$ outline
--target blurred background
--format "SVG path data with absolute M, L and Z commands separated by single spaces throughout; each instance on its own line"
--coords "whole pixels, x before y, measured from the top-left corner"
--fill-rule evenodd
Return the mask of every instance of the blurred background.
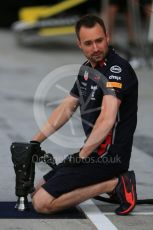
M 46 44 L 46 42 L 52 42 L 56 36 L 69 35 L 74 34 L 74 25 L 77 19 L 82 15 L 89 13 L 93 13 L 101 16 L 104 20 L 111 39 L 111 44 L 130 61 L 131 65 L 135 68 L 145 65 L 152 66 L 151 61 L 153 46 L 153 16 L 152 0 L 78 0 L 31 0 L 13 0 L 15 1 L 8 0 L 1 2 L 0 13 L 0 27 L 10 29 L 14 34 L 17 43 L 21 45 L 27 45 Z M 123 39 L 119 39 L 121 35 Z

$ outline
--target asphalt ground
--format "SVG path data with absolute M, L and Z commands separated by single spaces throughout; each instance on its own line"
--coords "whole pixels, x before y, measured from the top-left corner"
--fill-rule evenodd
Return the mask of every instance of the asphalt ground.
M 55 71 L 65 65 L 81 64 L 84 59 L 84 57 L 74 44 L 75 40 L 73 36 L 52 39 L 50 43 L 44 45 L 28 47 L 24 47 L 17 45 L 12 32 L 5 30 L 0 30 L 0 103 L 1 107 L 0 120 L 0 185 L 0 201 L 15 201 L 16 197 L 14 193 L 15 177 L 10 152 L 10 146 L 13 141 L 29 141 L 34 134 L 36 133 L 41 122 L 41 113 L 38 117 L 34 115 L 33 107 L 34 103 L 39 95 L 43 96 L 45 93 L 43 90 L 43 83 L 46 76 L 54 70 L 53 75 L 60 74 Z M 35 220 L 3 219 L 0 220 L 0 230 L 16 229 L 20 229 L 24 230 L 29 229 L 34 230 L 39 228 L 44 230 L 53 229 L 82 229 L 102 229 L 107 230 L 116 229 L 123 230 L 121 229 L 131 230 L 140 229 L 151 230 L 153 223 L 153 205 L 142 205 L 137 206 L 132 214 L 126 217 L 116 216 L 114 211 L 117 206 L 90 200 L 80 206 L 85 212 L 88 219 L 83 219 L 47 220 L 39 219 Z M 136 70 L 139 81 L 139 101 L 138 122 L 137 129 L 135 133 L 133 150 L 130 168 L 135 170 L 137 181 L 138 198 L 153 198 L 153 124 L 152 120 L 153 108 L 153 70 L 144 65 L 143 67 Z M 64 156 L 77 150 L 84 137 L 78 116 L 77 116 L 61 130 L 54 139 L 49 139 L 43 143 L 42 148 L 49 152 L 53 153 L 57 161 L 62 160 Z M 45 113 L 48 114 L 68 92 L 73 84 L 75 76 L 71 72 L 70 76 L 66 76 L 67 70 L 64 78 L 60 76 L 54 83 L 49 85 L 47 93 L 43 102 L 46 103 Z M 36 166 L 36 180 L 49 170 L 48 166 L 41 163 Z M 80 143 L 75 143 L 76 138 Z M 69 139 L 64 139 L 65 135 Z M 99 224 L 96 227 L 95 222 Z M 36 102 L 36 109 L 38 108 Z

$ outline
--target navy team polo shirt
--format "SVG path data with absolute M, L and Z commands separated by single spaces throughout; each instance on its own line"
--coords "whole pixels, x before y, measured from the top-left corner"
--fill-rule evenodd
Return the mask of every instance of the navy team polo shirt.
M 84 63 L 81 67 L 77 78 L 73 87 L 70 92 L 71 95 L 79 99 L 81 116 L 83 128 L 85 133 L 88 138 L 96 121 L 102 109 L 101 107 L 104 94 L 105 95 L 113 95 L 122 101 L 116 118 L 116 121 L 111 131 L 105 139 L 103 143 L 99 146 L 98 151 L 99 155 L 111 153 L 111 155 L 116 154 L 122 156 L 122 161 L 129 162 L 132 147 L 133 137 L 134 132 L 136 128 L 137 120 L 137 111 L 138 89 L 138 81 L 136 75 L 134 71 L 128 62 L 117 54 L 113 49 L 109 47 L 109 50 L 107 55 L 103 61 L 99 62 L 95 68 L 92 68 L 88 61 Z

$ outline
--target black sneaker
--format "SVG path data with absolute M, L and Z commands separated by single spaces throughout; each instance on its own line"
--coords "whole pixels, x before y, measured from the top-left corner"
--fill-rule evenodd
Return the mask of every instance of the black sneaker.
M 136 204 L 137 199 L 136 186 L 135 174 L 134 171 L 129 171 L 119 176 L 119 182 L 115 189 L 115 194 L 117 195 L 118 199 L 120 202 L 120 207 L 115 210 L 116 214 L 119 215 L 126 215 L 130 213 L 134 208 Z

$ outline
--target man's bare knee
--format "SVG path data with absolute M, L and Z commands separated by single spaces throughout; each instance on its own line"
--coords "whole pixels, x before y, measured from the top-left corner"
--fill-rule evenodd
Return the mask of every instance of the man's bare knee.
M 42 188 L 37 191 L 39 192 L 36 192 L 32 199 L 33 208 L 34 208 L 36 212 L 41 213 L 47 213 L 45 214 L 53 212 L 52 207 L 52 202 L 55 198 L 53 197 L 49 194 Z
M 46 209 L 45 205 L 40 202 L 38 196 L 35 195 L 37 194 L 35 194 L 32 199 L 33 208 L 34 208 L 36 212 L 40 213 L 44 213 L 45 209 Z

